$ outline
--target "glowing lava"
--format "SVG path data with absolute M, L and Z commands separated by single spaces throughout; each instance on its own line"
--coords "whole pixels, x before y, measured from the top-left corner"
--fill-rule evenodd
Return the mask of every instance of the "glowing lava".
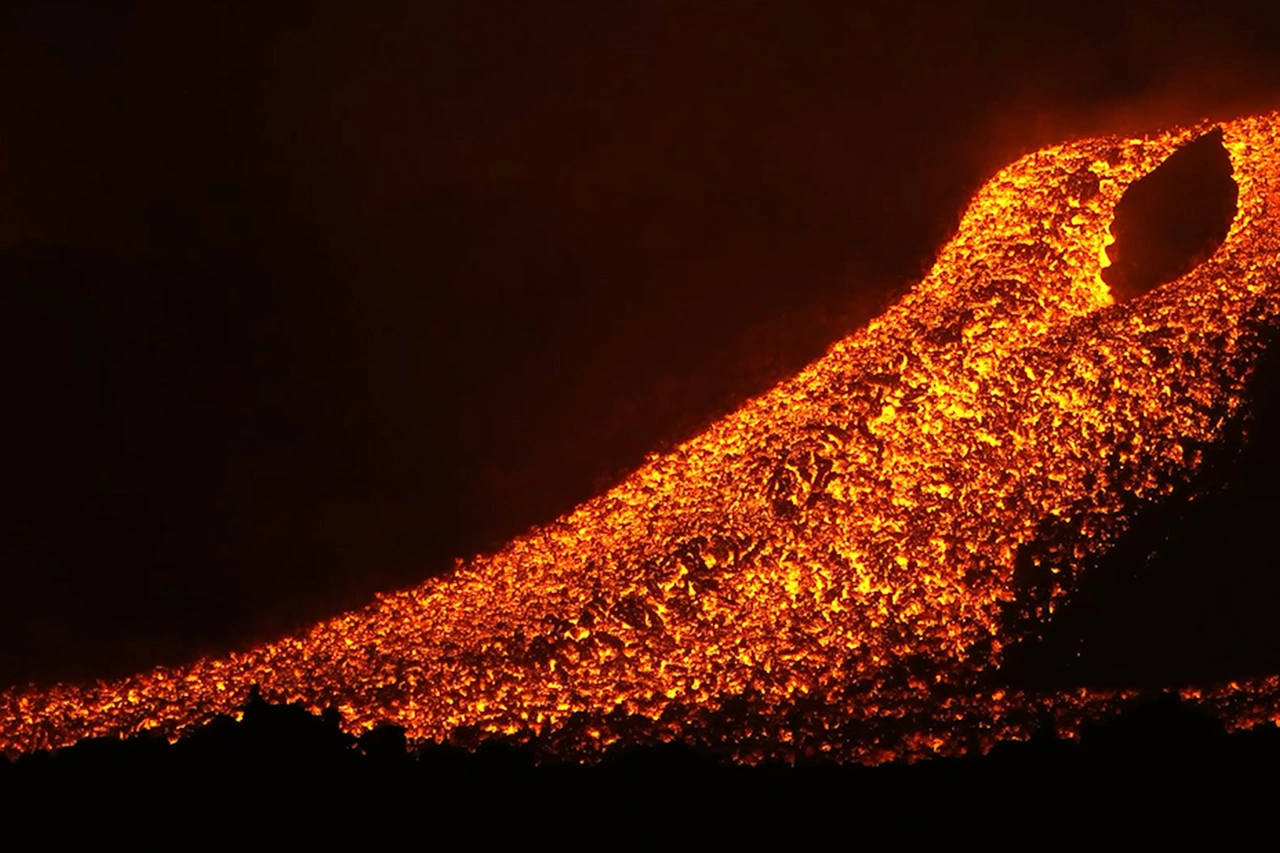
M 1041 150 L 1003 169 L 980 190 L 928 276 L 898 304 L 801 372 L 574 512 L 450 573 L 260 649 L 91 685 L 0 694 L 0 748 L 9 754 L 155 729 L 173 737 L 244 704 L 253 683 L 269 701 L 338 708 L 352 733 L 385 721 L 403 726 L 411 742 L 508 737 L 586 759 L 613 745 L 675 740 L 712 744 L 741 760 L 819 752 L 866 762 L 985 748 L 1000 738 L 1021 737 L 1046 713 L 1065 731 L 1124 698 L 1085 691 L 1040 696 L 984 690 L 978 677 L 996 667 L 1018 621 L 1048 619 L 1080 573 L 1125 531 L 1134 515 L 1193 480 L 1204 448 L 1219 441 L 1244 404 L 1244 385 L 1280 308 L 1280 113 L 1220 125 L 1239 191 L 1237 215 L 1221 248 L 1187 276 L 1118 305 L 1100 276 L 1115 206 L 1125 189 L 1211 125 L 1182 128 L 1145 138 L 1100 138 Z M 1029 597 L 1015 596 L 1016 559 L 1048 526 L 1068 532 L 1068 546 L 1045 552 L 1044 584 Z M 1253 696 L 1253 719 L 1270 719 L 1266 680 L 1203 696 Z

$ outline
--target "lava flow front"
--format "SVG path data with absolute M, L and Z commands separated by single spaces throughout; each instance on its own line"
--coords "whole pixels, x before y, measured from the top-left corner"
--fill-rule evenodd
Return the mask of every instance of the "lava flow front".
M 1034 695 L 991 688 L 1004 648 L 1060 606 L 1080 573 L 1113 544 L 1143 507 L 1180 496 L 1243 411 L 1245 385 L 1280 310 L 1280 113 L 1220 125 L 1238 191 L 1238 210 L 1222 245 L 1192 272 L 1140 296 L 1117 303 L 1102 276 L 1116 205 L 1128 186 L 1214 126 L 1182 128 L 1144 138 L 1100 138 L 1041 150 L 1003 169 L 980 190 L 928 276 L 896 305 L 801 372 L 568 515 L 440 577 L 262 648 L 96 684 L 13 690 L 0 695 L 0 749 L 11 755 L 72 744 L 83 738 L 157 730 L 173 739 L 219 714 L 235 714 L 256 684 L 268 701 L 337 708 L 353 734 L 385 722 L 403 726 L 411 743 L 508 738 L 550 753 L 589 760 L 612 747 L 674 740 L 712 746 L 740 760 L 822 753 L 865 762 L 986 748 L 999 739 L 1022 737 L 1048 717 L 1064 731 L 1124 700 L 1124 694 L 1083 691 Z M 1232 695 L 1249 692 L 1250 721 L 1273 718 L 1276 686 L 1264 681 L 1194 695 L 1229 713 Z M 1037 563 L 1030 588 L 1014 570 L 1027 559 Z M 1057 545 L 1039 548 L 1051 528 Z

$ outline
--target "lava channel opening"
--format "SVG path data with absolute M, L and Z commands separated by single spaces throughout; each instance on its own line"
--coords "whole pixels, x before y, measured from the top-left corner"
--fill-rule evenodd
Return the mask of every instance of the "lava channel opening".
M 1115 242 L 1106 249 L 1111 265 L 1102 270 L 1102 277 L 1118 302 L 1140 296 L 1160 285 L 1184 276 L 1209 257 L 1222 244 L 1237 213 L 1238 187 L 1234 179 L 1229 155 L 1223 146 L 1223 131 L 1219 126 L 1175 151 L 1155 170 L 1132 184 L 1118 201 L 1110 230 Z

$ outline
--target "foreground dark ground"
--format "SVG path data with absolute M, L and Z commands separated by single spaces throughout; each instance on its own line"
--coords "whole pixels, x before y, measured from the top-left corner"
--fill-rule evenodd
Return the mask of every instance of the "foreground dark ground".
M 269 788 L 280 801 L 406 797 L 445 822 L 473 812 L 499 816 L 506 810 L 547 807 L 564 818 L 575 812 L 586 821 L 602 807 L 657 821 L 688 813 L 702 826 L 716 822 L 716 807 L 740 808 L 759 801 L 774 809 L 801 806 L 814 816 L 834 807 L 851 816 L 873 804 L 916 812 L 923 828 L 933 815 L 964 805 L 1003 810 L 1018 805 L 1018 819 L 1061 820 L 1084 816 L 1081 807 L 1115 808 L 1135 818 L 1147 807 L 1166 808 L 1170 794 L 1200 798 L 1201 807 L 1217 797 L 1250 791 L 1256 796 L 1275 789 L 1271 774 L 1280 758 L 1280 732 L 1273 726 L 1227 735 L 1219 723 L 1165 695 L 1152 694 L 1118 717 L 1085 727 L 1078 741 L 1063 740 L 1045 732 L 1028 742 L 1000 744 L 989 755 L 867 767 L 818 761 L 741 766 L 723 763 L 714 755 L 679 746 L 624 751 L 593 767 L 537 760 L 530 751 L 491 744 L 475 752 L 448 746 L 431 746 L 416 757 L 406 750 L 402 730 L 388 726 L 355 739 L 339 732 L 335 717 L 319 718 L 296 707 L 250 703 L 240 723 L 223 717 L 175 745 L 146 736 L 128 741 L 91 741 L 52 754 L 42 753 L 0 764 L 0 784 L 10 805 L 25 795 L 50 803 L 69 796 L 88 802 L 116 797 L 191 796 L 194 784 L 226 785 L 238 795 Z M 800 818 L 771 811 L 760 829 Z M 799 822 L 797 831 L 813 831 L 815 824 Z

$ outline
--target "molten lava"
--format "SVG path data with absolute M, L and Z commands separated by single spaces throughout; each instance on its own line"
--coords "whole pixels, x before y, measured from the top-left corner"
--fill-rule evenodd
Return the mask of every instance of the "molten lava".
M 96 684 L 0 693 L 0 748 L 10 755 L 71 744 L 83 738 L 158 730 L 172 738 L 243 705 L 255 683 L 266 700 L 338 708 L 353 734 L 383 722 L 403 726 L 411 743 L 508 738 L 586 760 L 613 746 L 675 740 L 712 745 L 741 760 L 823 753 L 866 762 L 985 749 L 1000 739 L 1024 737 L 1047 717 L 1065 732 L 1124 700 L 1124 693 L 1083 691 L 1034 695 L 983 686 L 1021 630 L 1053 616 L 1080 574 L 1122 534 L 1139 511 L 1194 482 L 1205 448 L 1220 441 L 1243 409 L 1245 385 L 1280 308 L 1280 113 L 1220 125 L 1238 191 L 1238 210 L 1223 243 L 1201 265 L 1174 281 L 1117 304 L 1102 276 L 1115 208 L 1126 188 L 1212 126 L 1181 128 L 1145 138 L 1100 138 L 1044 149 L 1007 166 L 981 189 L 927 277 L 891 309 L 807 368 L 568 515 L 450 573 L 262 648 Z M 1265 681 L 1183 693 L 1247 724 L 1276 717 L 1277 684 Z M 1036 554 L 1035 588 L 1021 591 L 1014 578 L 1020 554 Z M 1033 548 L 1047 526 L 1064 532 L 1053 549 Z

